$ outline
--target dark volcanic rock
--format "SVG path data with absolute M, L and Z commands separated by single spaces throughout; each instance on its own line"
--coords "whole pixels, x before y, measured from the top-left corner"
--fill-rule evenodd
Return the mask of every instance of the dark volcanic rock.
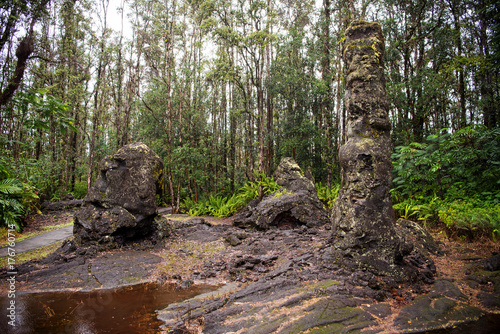
M 60 200 L 56 202 L 44 202 L 42 205 L 42 209 L 44 212 L 49 211 L 58 211 L 77 208 L 81 207 L 83 200 L 75 199 L 73 195 L 70 193 L 68 194 L 67 194 Z
M 500 269 L 500 254 L 497 254 L 489 258 L 484 261 L 484 266 L 486 270 L 491 271 L 499 271 Z
M 157 206 L 156 197 L 162 177 L 163 162 L 156 154 L 143 143 L 134 143 L 123 147 L 114 154 L 103 159 L 100 164 L 100 173 L 97 180 L 84 199 L 84 203 L 81 210 L 75 215 L 74 230 L 75 240 L 79 246 L 83 246 L 99 244 L 106 248 L 113 248 L 132 240 L 136 240 L 152 234 L 157 229 L 154 221 Z
M 349 266 L 368 269 L 378 274 L 396 276 L 403 278 L 406 274 L 399 267 L 402 257 L 410 252 L 412 247 L 405 244 L 396 231 L 394 211 L 392 207 L 390 191 L 392 180 L 391 141 L 390 131 L 391 127 L 388 115 L 389 106 L 386 94 L 383 60 L 384 56 L 384 37 L 380 24 L 375 22 L 354 21 L 345 32 L 343 59 L 347 70 L 345 102 L 348 114 L 347 121 L 347 142 L 339 149 L 339 158 L 343 185 L 337 198 L 333 212 L 333 247 L 338 253 L 337 260 Z
M 252 202 L 239 214 L 234 218 L 233 225 L 240 227 L 250 227 L 265 230 L 272 226 L 280 228 L 292 228 L 304 225 L 310 227 L 323 225 L 329 222 L 328 214 L 319 200 L 313 182 L 306 178 L 297 163 L 291 158 L 283 158 L 278 167 L 274 175 L 276 181 L 281 187 L 279 190 L 263 198 L 258 204 Z
M 483 316 L 485 312 L 478 308 L 466 304 L 466 298 L 454 283 L 444 280 L 438 280 L 434 285 L 430 293 L 418 297 L 412 302 L 401 310 L 393 323 L 403 332 L 407 332 L 416 331 L 420 332 L 453 327 L 458 323 L 473 321 L 477 320 Z

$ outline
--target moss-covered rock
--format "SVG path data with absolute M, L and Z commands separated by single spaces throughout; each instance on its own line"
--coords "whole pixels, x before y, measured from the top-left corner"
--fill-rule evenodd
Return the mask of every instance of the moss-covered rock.
M 347 142 L 340 148 L 339 155 L 343 185 L 339 193 L 333 212 L 333 248 L 338 254 L 336 260 L 352 267 L 365 268 L 379 274 L 403 277 L 405 275 L 397 263 L 411 247 L 406 247 L 395 231 L 395 217 L 389 192 L 392 181 L 391 175 L 392 171 L 390 125 L 383 67 L 384 39 L 380 24 L 361 21 L 354 21 L 346 32 L 343 57 L 347 70 L 347 87 L 345 101 L 348 113 L 347 122 Z
M 460 291 L 456 285 L 449 281 L 443 280 L 438 280 L 434 285 L 430 293 L 418 297 L 408 305 L 404 307 L 394 321 L 394 325 L 402 332 L 407 333 L 428 331 L 438 329 L 450 328 L 462 323 L 476 321 L 486 313 L 477 307 L 468 305 L 466 296 Z
M 130 240 L 136 240 L 152 234 L 156 230 L 155 219 L 157 206 L 156 201 L 156 195 L 160 189 L 163 172 L 163 162 L 158 155 L 142 143 L 133 143 L 123 147 L 114 154 L 103 159 L 100 164 L 100 173 L 95 183 L 86 196 L 81 210 L 75 215 L 74 232 L 76 243 L 81 246 L 98 245 L 102 248 L 114 248 L 121 245 Z
M 323 205 L 317 196 L 315 186 L 312 181 L 305 177 L 303 171 L 295 161 L 291 158 L 283 158 L 274 174 L 274 178 L 281 188 L 275 192 L 265 197 L 259 203 L 251 203 L 239 214 L 235 218 L 233 222 L 235 226 L 255 228 L 265 230 L 273 226 L 280 228 L 293 228 L 303 225 L 311 227 L 327 224 L 329 223 L 328 212 L 324 209 Z

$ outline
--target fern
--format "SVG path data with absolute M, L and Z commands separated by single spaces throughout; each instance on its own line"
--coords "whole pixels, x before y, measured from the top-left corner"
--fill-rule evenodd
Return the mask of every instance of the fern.
M 21 232 L 23 228 L 22 220 L 30 211 L 33 200 L 38 198 L 31 186 L 22 182 L 15 178 L 6 178 L 0 181 L 0 226 L 4 226 L 17 229 L 16 231 Z
M 14 178 L 7 178 L 5 179 L 0 181 L 0 194 L 9 195 L 21 195 L 23 190 L 23 186 L 21 182 L 18 180 Z
M 317 183 L 316 185 L 317 193 L 319 200 L 329 209 L 333 209 L 336 200 L 338 196 L 338 194 L 340 190 L 340 184 L 334 184 L 330 187 L 321 183 Z

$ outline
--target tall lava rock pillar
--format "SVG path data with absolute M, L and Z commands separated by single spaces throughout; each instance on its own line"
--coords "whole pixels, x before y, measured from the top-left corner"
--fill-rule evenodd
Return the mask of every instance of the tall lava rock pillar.
M 388 103 L 386 94 L 383 62 L 384 46 L 384 38 L 380 24 L 357 21 L 352 23 L 345 33 L 343 59 L 347 70 L 345 103 L 347 108 L 347 142 L 340 148 L 339 155 L 343 184 L 333 211 L 333 247 L 340 262 L 359 268 L 365 268 L 380 274 L 391 274 L 397 268 L 396 264 L 401 257 L 400 250 L 401 242 L 396 233 L 394 213 L 389 192 L 392 180 L 390 123 L 388 117 Z

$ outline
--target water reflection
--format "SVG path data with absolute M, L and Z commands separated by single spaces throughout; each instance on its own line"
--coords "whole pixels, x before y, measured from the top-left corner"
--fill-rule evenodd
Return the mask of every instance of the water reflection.
M 213 286 L 198 286 L 184 290 L 178 290 L 170 285 L 142 284 L 133 286 L 111 290 L 102 290 L 90 292 L 64 292 L 17 294 L 16 299 L 16 327 L 7 324 L 7 318 L 0 319 L 0 333 L 22 334 L 26 333 L 83 334 L 118 333 L 160 333 L 161 321 L 157 320 L 155 311 L 165 307 L 169 304 L 192 297 L 196 295 L 217 289 Z M 10 300 L 2 296 L 0 300 L 0 307 L 5 310 Z

